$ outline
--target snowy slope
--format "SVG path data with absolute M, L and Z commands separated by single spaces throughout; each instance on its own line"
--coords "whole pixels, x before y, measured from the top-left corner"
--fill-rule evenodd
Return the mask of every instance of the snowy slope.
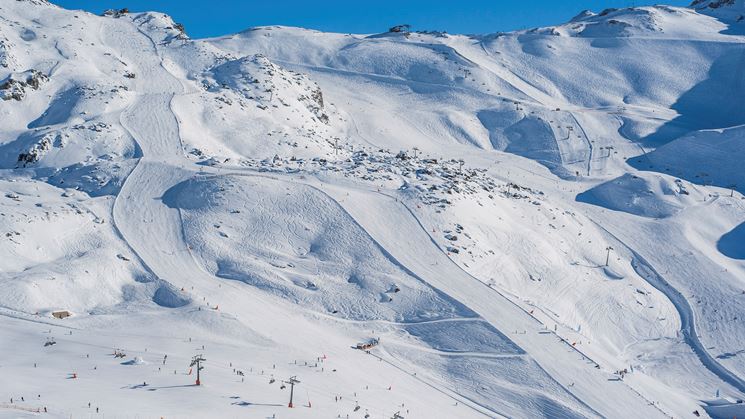
M 745 390 L 745 286 L 743 160 L 745 26 L 742 0 L 698 0 L 689 8 L 658 6 L 583 12 L 566 24 L 509 33 L 467 36 L 436 33 L 331 34 L 297 28 L 261 27 L 215 39 L 195 40 L 166 14 L 113 11 L 100 16 L 59 8 L 43 0 L 0 0 L 0 283 L 2 375 L 0 417 L 22 417 L 46 408 L 53 417 L 114 414 L 149 416 L 404 417 L 674 417 L 742 415 Z M 202 386 L 196 386 L 189 360 L 201 352 L 206 359 Z M 287 409 L 290 376 L 298 377 L 294 409 Z M 381 342 L 367 353 L 352 347 L 375 337 Z M 51 314 L 67 309 L 73 316 L 60 321 Z
M 737 157 L 742 156 L 745 145 L 742 139 L 745 132 L 745 126 L 735 126 L 717 130 L 707 130 L 697 131 L 679 138 L 649 153 L 632 159 L 630 163 L 635 167 L 641 170 L 652 170 L 666 173 L 696 183 L 714 185 L 727 189 L 737 189 L 742 192 L 745 184 L 745 174 Z

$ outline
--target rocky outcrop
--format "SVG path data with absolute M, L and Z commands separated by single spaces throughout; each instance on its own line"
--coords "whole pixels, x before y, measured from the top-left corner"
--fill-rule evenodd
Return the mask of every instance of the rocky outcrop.
M 12 68 L 14 65 L 14 60 L 11 54 L 11 46 L 10 41 L 3 37 L 0 41 L 0 67 L 7 68 Z
M 26 89 L 30 88 L 34 90 L 38 90 L 44 82 L 48 81 L 48 77 L 42 73 L 36 70 L 29 70 L 22 73 L 13 73 L 0 83 L 0 97 L 4 100 L 15 100 L 20 101 L 24 99 L 26 93 Z
M 705 8 L 714 9 L 718 9 L 723 7 L 732 6 L 736 4 L 736 0 L 694 0 L 690 7 L 697 9 L 707 9 Z
M 264 55 L 258 54 L 252 56 L 224 62 L 205 73 L 205 78 L 202 83 L 204 88 L 213 92 L 228 89 L 245 99 L 256 101 L 258 107 L 263 109 L 276 103 L 280 104 L 285 107 L 305 110 L 307 117 L 325 124 L 329 124 L 329 118 L 325 111 L 323 94 L 319 86 L 306 75 L 286 69 L 272 62 Z
M 52 148 L 52 137 L 49 135 L 45 135 L 35 144 L 26 152 L 19 154 L 18 159 L 18 164 L 24 167 L 28 164 L 36 163 L 47 152 Z
M 123 8 L 118 10 L 114 9 L 107 9 L 103 14 L 103 16 L 117 18 L 119 18 L 129 13 L 129 11 L 127 8 Z

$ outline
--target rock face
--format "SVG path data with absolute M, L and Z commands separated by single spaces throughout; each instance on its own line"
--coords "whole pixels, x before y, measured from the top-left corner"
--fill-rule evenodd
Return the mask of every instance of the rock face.
M 8 76 L 0 85 L 0 96 L 4 100 L 15 100 L 20 101 L 24 99 L 26 92 L 26 88 L 30 88 L 37 91 L 45 81 L 49 80 L 47 76 L 36 70 L 30 70 L 22 73 L 14 73 Z

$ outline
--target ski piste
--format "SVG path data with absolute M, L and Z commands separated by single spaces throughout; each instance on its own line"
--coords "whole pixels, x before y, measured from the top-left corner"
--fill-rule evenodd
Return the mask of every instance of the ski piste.
M 501 417 L 744 417 L 745 337 L 745 169 L 745 102 L 745 8 L 741 0 L 696 1 L 690 7 L 648 6 L 583 12 L 566 24 L 505 33 L 458 35 L 399 26 L 378 34 L 341 34 L 270 25 L 211 39 L 191 39 L 184 27 L 162 13 L 115 10 L 97 14 L 61 8 L 42 0 L 0 0 L 0 355 L 0 417 L 299 417 L 438 418 Z

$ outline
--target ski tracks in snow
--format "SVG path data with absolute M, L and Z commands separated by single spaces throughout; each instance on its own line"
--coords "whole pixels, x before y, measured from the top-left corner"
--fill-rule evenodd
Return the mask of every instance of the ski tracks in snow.
M 118 232 L 145 267 L 156 275 L 131 240 L 135 238 L 146 240 L 147 234 L 141 237 L 136 226 L 125 226 L 121 221 L 133 216 L 129 211 L 137 211 L 137 202 L 121 203 L 122 199 L 156 199 L 146 197 L 146 191 L 132 189 L 146 187 L 152 192 L 164 192 L 174 179 L 160 179 L 163 167 L 189 163 L 185 158 L 178 128 L 178 120 L 170 104 L 174 95 L 185 90 L 183 84 L 165 68 L 153 40 L 138 29 L 139 34 L 133 33 L 118 39 L 116 34 L 112 34 L 114 43 L 141 42 L 140 49 L 155 49 L 159 62 L 138 62 L 138 98 L 121 116 L 122 125 L 136 141 L 142 151 L 142 156 L 134 169 L 127 178 L 115 202 L 112 219 Z M 521 313 L 507 298 L 501 297 L 506 300 L 491 309 L 483 304 L 472 307 L 482 316 L 486 313 L 488 322 L 500 326 L 497 330 L 509 329 L 518 318 L 520 325 L 531 328 L 530 337 L 516 337 L 518 345 L 529 349 L 528 353 L 545 369 L 550 377 L 562 377 L 562 382 L 570 377 L 579 380 L 583 379 L 583 375 L 593 377 L 586 383 L 580 384 L 569 391 L 565 385 L 558 384 L 579 403 L 594 414 L 610 416 L 618 412 L 591 394 L 600 386 L 609 386 L 608 381 L 588 365 L 580 365 L 578 358 L 570 360 L 571 367 L 566 371 L 555 358 L 565 351 L 561 346 L 557 346 L 555 353 L 535 345 L 562 345 L 557 340 L 533 337 L 533 329 L 538 329 L 537 322 L 522 318 L 528 315 Z M 469 283 L 454 281 L 465 287 L 465 291 L 436 280 L 423 281 L 458 301 L 470 306 L 474 298 L 468 297 L 469 289 L 478 294 L 484 293 L 482 289 L 474 289 L 475 282 L 485 285 L 469 275 Z M 389 260 L 414 277 L 421 278 L 406 261 L 400 261 L 366 228 L 347 209 L 333 199 L 363 230 L 367 232 Z M 635 406 L 640 414 L 651 417 L 661 414 L 656 406 L 651 407 L 638 393 L 628 391 L 617 397 L 621 402 Z M 617 384 L 610 384 L 609 392 L 621 393 Z M 141 125 L 149 128 L 147 136 L 138 130 Z M 162 205 L 160 201 L 156 203 L 143 202 L 141 206 Z M 180 223 L 180 212 L 177 220 L 168 215 L 169 222 Z M 139 57 L 126 57 L 136 62 Z M 139 246 L 140 251 L 152 246 Z
M 606 377 L 587 362 L 588 358 L 574 348 L 568 349 L 563 342 L 551 335 L 540 334 L 543 325 L 496 290 L 492 289 L 463 270 L 442 252 L 413 212 L 402 202 L 398 201 L 391 206 L 390 217 L 401 211 L 402 218 L 412 218 L 411 229 L 406 228 L 407 233 L 400 231 L 392 236 L 423 237 L 418 242 L 425 243 L 424 234 L 435 247 L 420 250 L 418 259 L 442 259 L 443 263 L 437 265 L 436 273 L 428 274 L 424 272 L 430 269 L 413 260 L 396 260 L 419 279 L 423 274 L 430 285 L 466 305 L 498 330 L 526 330 L 526 334 L 514 334 L 509 337 L 532 358 L 536 361 L 541 369 L 580 404 L 597 416 L 616 417 L 624 409 L 607 405 L 607 400 L 601 400 L 595 397 L 599 388 L 608 387 L 606 394 L 615 393 L 627 410 L 634 407 L 638 415 L 646 417 L 662 417 L 669 416 L 627 384 L 608 381 Z M 353 219 L 365 229 L 381 248 L 387 248 L 386 243 L 397 241 L 399 247 L 407 247 L 405 239 L 392 237 L 381 240 L 381 235 L 375 233 L 385 233 L 374 226 L 361 220 L 353 208 L 342 206 Z M 475 296 L 483 296 L 484 288 L 489 288 L 501 301 L 491 301 L 487 304 L 483 299 Z M 380 193 L 385 200 L 394 201 L 393 197 Z
M 184 90 L 180 82 L 167 71 L 161 63 L 138 63 L 138 69 L 143 75 L 138 77 L 138 90 L 139 96 L 132 105 L 122 112 L 120 119 L 122 127 L 132 136 L 142 153 L 138 163 L 126 179 L 114 204 L 112 221 L 118 234 L 145 268 L 155 277 L 159 279 L 166 273 L 162 266 L 173 263 L 162 263 L 152 264 L 152 257 L 160 257 L 146 250 L 151 247 L 134 244 L 156 234 L 138 231 L 138 222 L 127 223 L 128 219 L 134 221 L 139 217 L 154 216 L 148 209 L 153 205 L 164 205 L 160 201 L 156 203 L 146 202 L 137 203 L 138 200 L 158 199 L 150 196 L 157 192 L 164 193 L 177 178 L 164 176 L 161 169 L 165 166 L 175 166 L 179 164 L 193 164 L 183 157 L 183 149 L 178 128 L 178 120 L 171 106 L 171 101 L 176 93 Z M 150 37 L 140 31 L 118 39 L 116 34 L 107 34 L 114 37 L 113 43 L 145 41 L 138 46 L 142 49 L 155 49 L 157 55 L 157 47 Z M 459 395 L 454 395 L 420 379 L 425 384 L 468 406 L 475 411 L 490 416 L 499 413 Z M 176 219 L 169 215 L 169 222 L 178 223 L 166 234 L 180 236 L 181 242 L 186 246 L 183 235 L 183 222 L 180 211 L 174 210 Z M 186 247 L 191 261 L 202 273 L 210 276 L 198 262 L 193 253 Z M 450 354 L 451 355 L 487 357 L 491 354 L 474 353 Z M 169 228 L 161 225 L 160 230 Z M 386 256 L 391 257 L 382 247 Z
M 721 380 L 735 388 L 745 395 L 745 381 L 720 363 L 708 352 L 700 339 L 696 329 L 696 322 L 694 313 L 688 301 L 681 292 L 671 285 L 647 260 L 619 238 L 593 220 L 594 224 L 620 245 L 632 254 L 633 258 L 631 262 L 634 270 L 652 286 L 663 294 L 673 305 L 678 313 L 681 320 L 681 332 L 685 342 L 693 351 L 699 359 L 704 367 Z

